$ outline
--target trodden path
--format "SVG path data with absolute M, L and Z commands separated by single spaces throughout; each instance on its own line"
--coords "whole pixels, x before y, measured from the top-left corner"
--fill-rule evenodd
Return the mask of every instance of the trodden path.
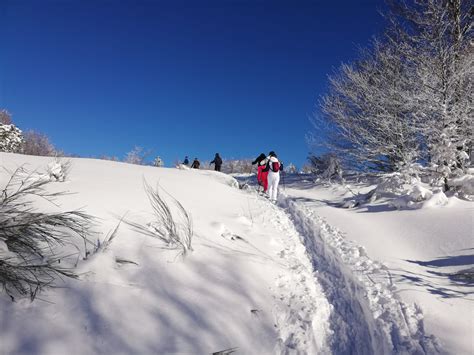
M 264 208 L 267 222 L 277 226 L 284 233 L 280 244 L 284 245 L 278 256 L 291 272 L 280 276 L 276 280 L 274 316 L 280 337 L 276 353 L 287 354 L 429 354 L 443 353 L 435 337 L 425 334 L 422 311 L 415 305 L 409 305 L 401 301 L 395 293 L 396 289 L 392 282 L 388 270 L 381 264 L 370 259 L 362 248 L 344 239 L 340 231 L 330 226 L 311 209 L 282 195 L 277 207 L 264 198 L 257 198 L 258 203 Z

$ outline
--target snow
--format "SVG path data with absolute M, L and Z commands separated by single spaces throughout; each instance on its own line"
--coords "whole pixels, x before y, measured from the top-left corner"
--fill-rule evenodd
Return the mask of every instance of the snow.
M 24 299 L 12 302 L 8 296 L 0 293 L 0 353 L 11 354 L 131 354 L 210 353 L 234 349 L 236 354 L 401 354 L 472 353 L 472 294 L 467 286 L 454 285 L 443 275 L 466 268 L 472 251 L 472 205 L 465 201 L 450 197 L 447 206 L 395 211 L 382 200 L 354 209 L 338 208 L 350 198 L 345 188 L 312 183 L 308 176 L 293 175 L 276 205 L 255 193 L 255 188 L 239 189 L 239 179 L 249 183 L 254 178 L 248 175 L 233 177 L 217 172 L 182 168 L 157 168 L 100 160 L 72 158 L 70 170 L 64 182 L 50 182 L 49 190 L 72 192 L 59 198 L 59 208 L 44 201 L 36 201 L 38 208 L 67 210 L 80 208 L 98 218 L 94 236 L 102 243 L 121 218 L 145 225 L 153 224 L 154 218 L 144 187 L 144 181 L 176 198 L 192 216 L 194 234 L 191 252 L 182 258 L 177 250 L 166 249 L 161 241 L 137 232 L 126 223 L 121 223 L 116 236 L 107 248 L 102 248 L 85 260 L 78 257 L 79 279 L 59 281 L 58 286 L 40 294 L 35 301 Z M 4 186 L 12 170 L 20 166 L 42 175 L 53 159 L 0 152 L 0 165 L 6 168 L 0 174 L 0 187 Z M 0 253 L 9 253 L 5 244 L 0 243 Z M 370 186 L 354 186 L 361 191 L 368 191 Z

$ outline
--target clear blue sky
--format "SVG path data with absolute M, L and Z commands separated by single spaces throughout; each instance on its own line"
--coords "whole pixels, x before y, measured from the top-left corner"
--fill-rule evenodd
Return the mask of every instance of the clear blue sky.
M 212 158 L 216 151 L 226 158 L 256 157 L 260 153 L 275 150 L 282 160 L 300 165 L 305 161 L 308 151 L 304 136 L 311 128 L 308 118 L 315 110 L 318 98 L 327 88 L 327 76 L 344 61 L 350 61 L 357 56 L 358 46 L 366 46 L 371 37 L 382 30 L 384 22 L 378 12 L 384 5 L 382 0 L 308 1 L 158 1 L 0 0 L 0 107 L 8 109 L 13 115 L 14 122 L 23 130 L 33 129 L 47 134 L 55 145 L 67 152 L 87 156 L 112 155 L 122 157 L 136 145 L 149 149 L 163 158 L 168 166 L 186 155 L 204 160 Z

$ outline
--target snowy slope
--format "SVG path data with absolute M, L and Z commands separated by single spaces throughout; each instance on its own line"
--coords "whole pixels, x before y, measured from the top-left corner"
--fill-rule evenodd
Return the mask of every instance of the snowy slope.
M 227 350 L 240 354 L 417 354 L 443 352 L 429 332 L 425 332 L 423 315 L 420 310 L 398 298 L 396 287 L 388 282 L 386 269 L 363 253 L 359 247 L 347 243 L 335 229 L 289 198 L 275 206 L 251 190 L 239 190 L 233 178 L 217 172 L 147 167 L 89 159 L 71 159 L 72 167 L 67 181 L 49 184 L 49 189 L 56 191 L 67 190 L 75 194 L 61 197 L 59 208 L 38 200 L 38 209 L 81 209 L 99 218 L 95 236 L 100 240 L 116 226 L 121 216 L 144 225 L 153 219 L 151 208 L 143 187 L 144 178 L 152 186 L 158 185 L 180 201 L 193 218 L 194 228 L 193 251 L 183 259 L 173 250 L 164 250 L 161 243 L 122 224 L 109 249 L 86 260 L 79 259 L 80 280 L 66 280 L 56 288 L 43 293 L 32 303 L 28 300 L 13 302 L 6 296 L 0 296 L 0 354 L 175 354 L 206 354 Z M 24 164 L 31 170 L 43 171 L 51 159 L 0 153 L 0 165 L 10 170 Z M 0 184 L 4 186 L 9 173 L 1 171 Z M 134 263 L 118 263 L 121 258 Z
M 150 206 L 143 188 L 143 177 L 152 185 L 159 184 L 182 203 L 192 216 L 195 230 L 193 252 L 184 259 L 177 257 L 177 251 L 162 251 L 160 242 L 139 234 L 122 224 L 109 250 L 79 264 L 81 280 L 67 280 L 57 288 L 40 295 L 33 303 L 23 300 L 13 303 L 3 294 L 0 303 L 0 354 L 132 354 L 166 354 L 173 353 L 206 354 L 235 347 L 238 354 L 266 354 L 283 352 L 290 347 L 308 353 L 328 353 L 328 319 L 331 308 L 317 281 L 312 275 L 312 268 L 289 220 L 284 214 L 275 215 L 276 207 L 254 195 L 231 186 L 235 180 L 220 173 L 146 167 L 89 159 L 73 159 L 69 179 L 63 183 L 52 183 L 49 189 L 75 192 L 60 199 L 61 209 L 81 209 L 101 219 L 97 230 L 99 239 L 116 226 L 119 215 L 144 224 L 152 219 Z M 0 165 L 10 170 L 24 164 L 30 169 L 43 170 L 52 159 L 0 153 Z M 9 174 L 2 170 L 0 181 L 3 187 Z M 138 264 L 117 264 L 116 258 L 129 260 Z M 40 208 L 56 208 L 45 203 Z

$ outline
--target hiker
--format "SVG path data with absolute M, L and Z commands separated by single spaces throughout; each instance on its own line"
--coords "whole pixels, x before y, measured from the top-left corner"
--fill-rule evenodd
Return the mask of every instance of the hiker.
M 199 169 L 200 167 L 200 163 L 198 159 L 199 158 L 195 158 L 191 166 L 191 168 L 195 169 Z
M 264 170 L 266 166 L 267 159 L 264 153 L 262 153 L 252 162 L 252 166 L 253 165 L 257 164 L 257 183 L 263 187 L 263 192 L 266 193 L 268 186 L 268 171 L 269 170 L 265 171 Z
M 268 172 L 268 193 L 269 199 L 276 204 L 278 191 L 278 186 L 280 179 L 280 170 L 282 170 L 282 166 L 279 161 L 274 151 L 271 151 L 268 156 L 266 166 L 265 168 Z
M 221 171 L 222 161 L 221 156 L 220 158 L 219 153 L 216 153 L 215 156 L 214 160 L 211 161 L 209 165 L 214 164 L 215 166 L 215 171 Z
M 184 165 L 188 166 L 189 165 L 189 161 L 188 156 L 185 156 L 185 158 L 183 162 Z

